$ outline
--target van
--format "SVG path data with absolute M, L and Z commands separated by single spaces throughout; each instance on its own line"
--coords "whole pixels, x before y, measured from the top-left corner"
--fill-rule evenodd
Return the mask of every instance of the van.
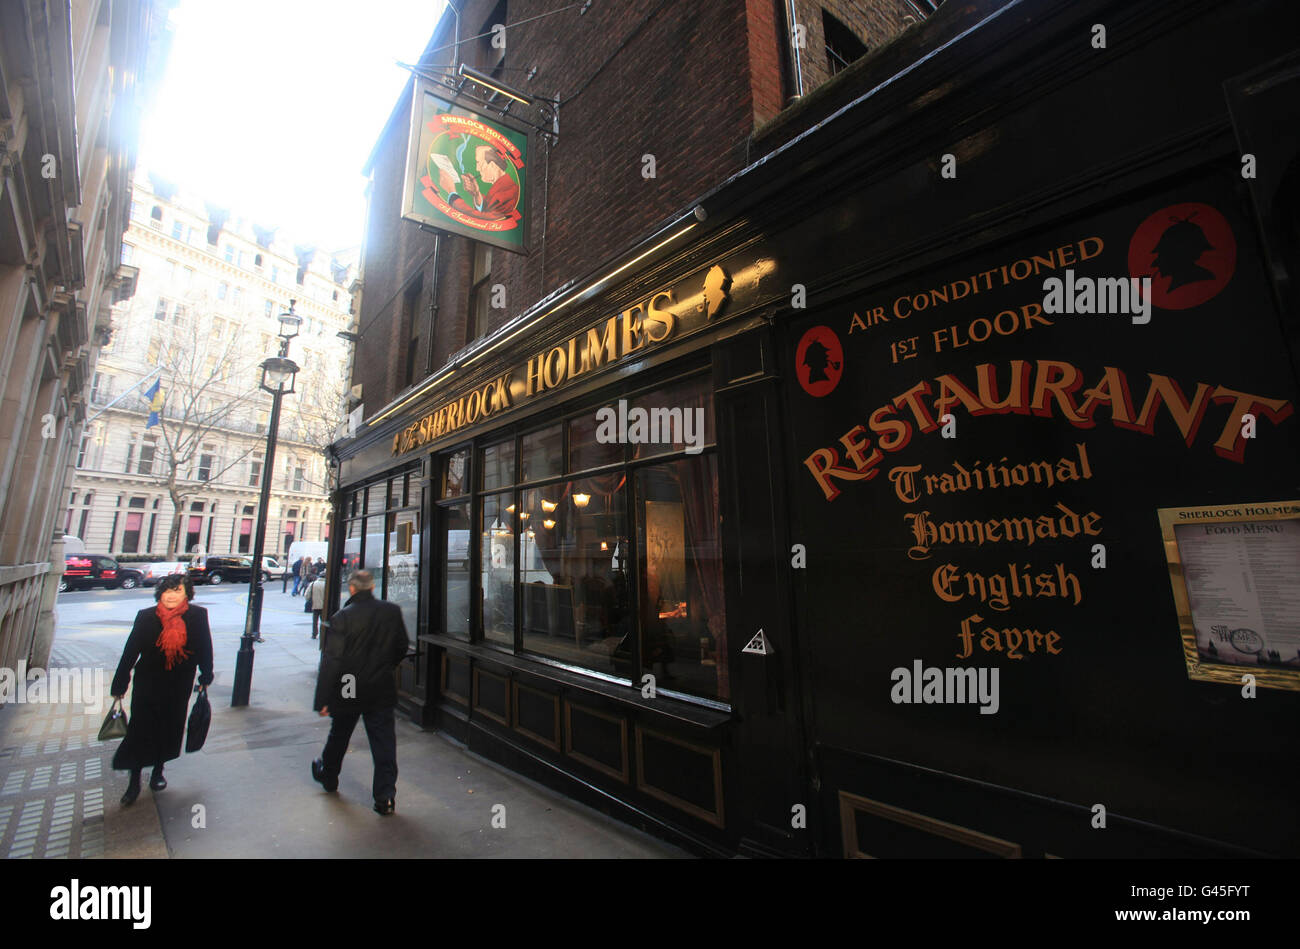
M 328 560 L 329 552 L 329 541 L 294 541 L 291 545 L 285 561 L 288 567 L 292 570 L 292 565 L 301 557 L 310 557 L 313 563 L 317 560 Z
M 62 536 L 63 549 L 64 555 L 73 554 L 81 554 L 85 553 L 85 545 L 81 538 L 71 535 L 66 534 Z

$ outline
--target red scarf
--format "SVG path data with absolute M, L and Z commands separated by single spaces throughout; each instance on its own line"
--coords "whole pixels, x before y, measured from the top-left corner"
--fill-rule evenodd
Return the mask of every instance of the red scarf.
M 184 601 L 178 608 L 168 609 L 159 602 L 156 608 L 156 612 L 162 624 L 162 632 L 155 644 L 163 650 L 165 658 L 165 668 L 169 670 L 180 661 L 188 658 L 189 654 L 185 649 L 187 638 L 187 629 L 181 617 L 188 609 L 188 601 Z

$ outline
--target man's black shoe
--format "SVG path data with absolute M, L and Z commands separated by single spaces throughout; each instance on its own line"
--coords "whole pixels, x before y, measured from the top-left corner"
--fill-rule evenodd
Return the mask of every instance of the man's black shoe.
M 311 764 L 311 772 L 313 779 L 322 785 L 327 792 L 336 792 L 338 785 L 337 778 L 331 779 L 327 779 L 324 771 L 323 759 L 316 759 Z
M 395 800 L 390 800 L 383 802 L 375 802 L 374 809 L 380 816 L 387 816 L 393 814 L 395 810 Z

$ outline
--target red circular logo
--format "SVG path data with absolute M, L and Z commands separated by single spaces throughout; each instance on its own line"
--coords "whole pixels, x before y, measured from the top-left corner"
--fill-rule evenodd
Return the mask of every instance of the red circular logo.
M 835 389 L 843 373 L 843 353 L 841 344 L 835 332 L 824 324 L 807 329 L 796 348 L 795 363 L 795 373 L 803 389 L 811 396 L 820 398 L 827 395 Z
M 1227 285 L 1235 270 L 1237 247 L 1231 228 L 1224 216 L 1210 205 L 1199 203 L 1184 203 L 1166 207 L 1152 214 L 1138 227 L 1130 242 L 1128 261 L 1131 277 L 1151 277 L 1152 304 L 1164 310 L 1181 310 L 1195 307 L 1213 298 Z

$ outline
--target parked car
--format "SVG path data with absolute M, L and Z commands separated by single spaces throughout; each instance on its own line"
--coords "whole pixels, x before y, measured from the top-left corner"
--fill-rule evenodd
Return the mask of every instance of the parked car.
M 274 556 L 263 556 L 262 560 L 263 566 L 263 574 L 265 580 L 278 579 L 282 577 L 284 573 L 288 571 L 289 567 L 281 562 Z
M 116 560 L 106 555 L 78 553 L 65 555 L 65 569 L 59 585 L 59 592 L 89 589 L 93 587 L 135 589 L 143 583 L 143 572 L 137 569 L 120 566 Z
M 187 570 L 187 564 L 183 562 L 154 562 L 146 565 L 143 569 L 143 578 L 142 582 L 144 586 L 154 586 L 165 576 L 172 574 L 184 574 Z
M 253 567 L 251 558 L 230 556 L 197 556 L 191 562 L 188 569 L 189 578 L 196 584 L 207 583 L 217 585 L 226 582 L 250 582 Z

